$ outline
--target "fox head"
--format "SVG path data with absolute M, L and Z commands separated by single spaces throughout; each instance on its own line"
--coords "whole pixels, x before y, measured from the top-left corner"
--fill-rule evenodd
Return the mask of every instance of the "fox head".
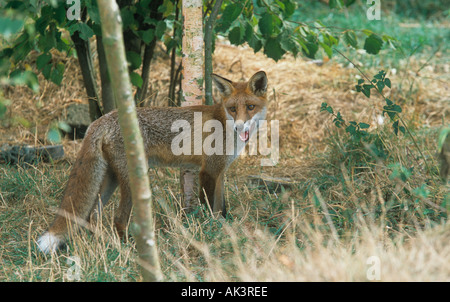
M 265 119 L 267 108 L 267 101 L 266 97 L 267 85 L 268 82 L 266 73 L 263 71 L 259 71 L 252 76 L 248 82 L 236 82 L 236 83 L 215 74 L 212 75 L 213 80 L 222 97 L 222 103 L 228 119 L 230 120 L 234 120 L 234 129 L 237 133 L 243 142 L 247 142 L 252 134 L 255 132 L 259 124 L 258 122 Z

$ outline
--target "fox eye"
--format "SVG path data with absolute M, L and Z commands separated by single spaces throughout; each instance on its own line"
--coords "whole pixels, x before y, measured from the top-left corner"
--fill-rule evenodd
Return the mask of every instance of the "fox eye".
M 229 110 L 234 113 L 235 111 L 236 113 L 236 107 L 232 106 L 234 107 L 230 107 Z
M 253 110 L 255 107 L 255 105 L 248 105 L 247 108 L 249 110 Z

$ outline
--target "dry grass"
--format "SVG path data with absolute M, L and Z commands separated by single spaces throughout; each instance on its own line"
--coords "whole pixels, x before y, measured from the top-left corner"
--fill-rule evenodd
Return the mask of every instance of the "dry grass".
M 247 48 L 217 45 L 214 64 L 215 72 L 233 80 L 248 79 L 256 70 L 263 69 L 268 73 L 271 92 L 269 118 L 280 120 L 280 162 L 274 167 L 260 167 L 260 157 L 245 157 L 233 164 L 227 176 L 226 195 L 231 215 L 227 220 L 213 219 L 201 208 L 187 216 L 179 212 L 178 175 L 175 169 L 159 169 L 150 172 L 154 198 L 158 244 L 163 271 L 167 280 L 176 281 L 366 281 L 372 264 L 366 262 L 373 256 L 380 260 L 381 281 L 450 281 L 450 250 L 447 244 L 450 234 L 446 220 L 448 209 L 441 209 L 449 189 L 438 182 L 436 174 L 426 169 L 424 160 L 408 138 L 394 138 L 388 125 L 376 125 L 376 117 L 382 112 L 383 100 L 375 96 L 369 100 L 353 91 L 358 72 L 328 60 L 323 66 L 287 56 L 277 63 Z M 80 280 L 97 281 L 140 281 L 133 238 L 127 244 L 120 241 L 112 228 L 117 192 L 94 232 L 80 231 L 70 238 L 68 249 L 52 257 L 45 257 L 37 251 L 34 240 L 51 224 L 52 210 L 57 207 L 71 167 L 81 142 L 64 140 L 65 159 L 52 165 L 46 164 L 22 168 L 0 166 L 0 246 L 0 281 L 68 281 L 77 267 L 71 260 L 79 258 Z M 65 62 L 67 68 L 62 86 L 58 87 L 40 78 L 41 93 L 35 96 L 26 88 L 8 88 L 3 95 L 13 101 L 9 109 L 10 118 L 7 127 L 0 128 L 0 142 L 46 144 L 46 132 L 52 121 L 59 119 L 66 106 L 73 102 L 87 102 L 76 60 L 55 54 L 56 59 Z M 448 85 L 443 80 L 435 80 L 437 74 L 445 74 L 445 65 L 434 66 L 430 69 L 424 68 L 418 76 L 406 70 L 388 74 L 395 88 L 389 92 L 391 96 L 402 100 L 405 118 L 414 132 L 429 165 L 435 170 L 434 154 L 437 130 L 448 117 Z M 364 165 L 344 155 L 346 139 L 344 131 L 336 131 L 328 114 L 319 110 L 323 101 L 342 111 L 344 117 L 369 124 L 384 137 L 384 143 L 392 158 L 414 168 L 414 173 L 406 182 L 392 176 L 393 168 L 381 160 L 371 161 L 363 156 Z M 151 89 L 156 105 L 167 105 L 168 59 L 161 53 L 152 65 Z M 297 183 L 294 187 L 281 193 L 249 186 L 247 176 L 257 174 L 291 178 Z M 412 192 L 425 183 L 431 192 L 424 197 Z M 418 70 L 424 62 L 409 62 L 409 70 Z M 428 209 L 434 209 L 434 214 L 423 214 Z
M 250 191 L 245 185 L 241 185 L 236 195 L 242 200 L 240 204 L 233 204 L 233 220 L 212 219 L 207 212 L 200 209 L 197 215 L 184 216 L 179 210 L 175 192 L 170 189 L 176 187 L 177 178 L 163 173 L 167 178 L 158 180 L 157 173 L 152 173 L 158 243 L 163 271 L 167 281 L 367 281 L 373 276 L 380 281 L 450 281 L 450 249 L 447 243 L 450 238 L 449 224 L 436 225 L 433 229 L 420 227 L 411 235 L 404 230 L 393 230 L 380 219 L 376 219 L 372 209 L 365 207 L 356 216 L 354 226 L 338 238 L 329 228 L 330 224 L 324 219 L 332 209 L 332 204 L 323 213 L 321 206 L 314 208 L 312 198 L 306 201 L 311 205 L 300 204 L 288 195 L 283 196 L 277 201 L 285 204 L 285 209 L 270 215 L 264 213 L 276 199 L 274 195 L 264 198 L 259 197 L 269 192 Z M 133 281 L 140 280 L 133 238 L 127 244 L 119 240 L 112 226 L 115 206 L 111 203 L 106 207 L 102 220 L 95 224 L 90 232 L 83 230 L 72 235 L 67 248 L 56 255 L 45 257 L 35 248 L 34 241 L 50 221 L 48 205 L 56 206 L 61 192 L 54 192 L 54 187 L 63 186 L 68 170 L 51 171 L 47 167 L 41 170 L 24 170 L 5 176 L 11 179 L 18 175 L 23 182 L 32 181 L 36 183 L 31 192 L 23 192 L 23 196 L 17 196 L 17 210 L 26 209 L 26 214 L 13 212 L 12 196 L 4 196 L 6 203 L 1 205 L 2 212 L 8 212 L 15 217 L 9 217 L 10 224 L 3 224 L 1 232 L 2 249 L 0 255 L 2 261 L 0 279 L 6 281 Z M 271 232 L 271 220 L 280 221 L 272 226 L 281 228 L 279 232 Z M 372 271 L 379 264 L 379 275 L 372 275 Z M 233 195 L 232 189 L 228 189 L 228 194 Z

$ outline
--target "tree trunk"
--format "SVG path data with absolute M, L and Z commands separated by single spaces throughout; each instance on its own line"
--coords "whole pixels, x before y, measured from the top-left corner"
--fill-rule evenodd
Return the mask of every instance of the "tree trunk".
M 213 71 L 212 60 L 212 44 L 213 30 L 214 24 L 221 7 L 223 0 L 216 0 L 209 17 L 208 18 L 205 25 L 204 44 L 205 42 L 205 101 L 206 105 L 213 105 L 212 86 L 212 76 Z
M 142 85 L 141 87 L 137 89 L 136 96 L 136 102 L 137 106 L 142 107 L 144 99 L 146 98 L 146 96 L 148 88 L 150 73 L 151 60 L 152 60 L 154 54 L 154 50 L 156 45 L 156 37 L 155 39 L 145 46 L 144 54 L 143 59 L 142 72 L 141 77 L 143 81 Z
M 137 224 L 134 233 L 144 281 L 161 281 L 163 277 L 160 267 L 156 245 L 151 200 L 151 194 L 147 172 L 147 163 L 144 150 L 143 140 L 141 135 L 131 88 L 123 40 L 122 25 L 119 8 L 114 0 L 97 0 L 99 9 L 102 27 L 102 34 L 108 67 L 113 85 L 114 95 L 117 101 L 119 120 L 122 135 L 124 140 L 131 191 L 134 209 L 134 218 Z
M 98 102 L 99 98 L 98 93 L 95 77 L 95 74 L 91 56 L 90 48 L 88 39 L 87 41 L 81 39 L 77 30 L 71 37 L 74 44 L 82 74 L 83 80 L 88 98 L 89 106 L 89 112 L 91 121 L 94 121 L 102 115 Z
M 176 59 L 176 48 L 177 47 L 173 46 L 171 53 L 170 77 L 169 91 L 168 96 L 168 107 L 172 107 L 176 106 L 175 91 L 175 90 L 177 83 L 178 74 L 176 70 L 175 71 Z M 175 17 L 173 29 L 173 34 L 172 38 L 175 39 L 178 25 L 177 27 L 177 22 L 179 18 L 179 13 L 178 0 L 176 0 L 175 3 Z
M 181 106 L 201 105 L 203 97 L 203 83 L 204 79 L 203 70 L 203 18 L 202 14 L 203 4 L 203 0 L 182 0 L 183 31 L 182 48 L 182 63 L 183 67 L 182 76 L 182 101 Z M 195 181 L 195 170 L 185 169 L 181 169 L 180 178 L 185 208 L 190 208 L 194 199 Z
M 154 38 L 149 44 L 145 45 L 144 54 L 142 64 L 142 71 L 141 76 L 143 83 L 141 87 L 137 89 L 136 97 L 136 104 L 139 106 L 143 106 L 143 102 L 146 97 L 147 93 L 149 80 L 150 76 L 150 70 L 151 62 L 153 58 L 157 39 L 155 36 Z M 163 0 L 154 0 L 149 3 L 150 10 L 151 8 L 150 18 L 154 20 L 159 21 L 163 20 L 163 13 L 158 12 L 158 8 L 163 4 Z M 147 30 L 152 28 L 155 29 L 155 25 L 151 24 L 145 24 L 143 30 Z
M 203 35 L 202 12 L 203 4 L 201 0 L 182 0 L 183 27 L 184 25 L 182 44 L 182 50 L 183 54 L 182 59 L 183 68 L 182 75 L 183 75 L 182 90 L 183 97 L 182 106 L 189 106 L 202 104 L 203 94 L 203 83 L 204 79 L 203 72 Z
M 106 57 L 103 44 L 102 37 L 98 35 L 96 38 L 97 40 L 97 50 L 99 63 L 99 67 L 102 92 L 101 90 L 102 97 L 103 113 L 105 114 L 112 111 L 117 108 L 114 97 L 113 93 L 113 89 L 107 66 Z

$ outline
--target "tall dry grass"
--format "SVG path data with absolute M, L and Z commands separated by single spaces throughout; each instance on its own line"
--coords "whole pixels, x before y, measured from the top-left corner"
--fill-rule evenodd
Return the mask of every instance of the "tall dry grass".
M 316 186 L 305 198 L 299 197 L 304 192 L 298 189 L 276 193 L 263 188 L 253 188 L 233 177 L 228 176 L 226 188 L 231 215 L 228 219 L 211 217 L 207 208 L 198 207 L 188 214 L 181 211 L 177 187 L 178 177 L 175 170 L 159 169 L 151 172 L 158 244 L 162 268 L 166 281 L 450 281 L 450 228 L 447 223 L 434 222 L 416 215 L 399 217 L 399 225 L 393 226 L 387 218 L 393 210 L 388 207 L 388 202 L 382 203 L 381 216 L 374 212 L 375 195 L 367 200 L 360 199 L 358 189 L 350 189 L 347 199 L 340 204 L 328 201 L 327 191 L 319 191 Z M 68 244 L 56 254 L 43 256 L 34 244 L 37 238 L 51 221 L 62 192 L 55 192 L 54 188 L 64 186 L 67 173 L 65 169 L 53 171 L 49 166 L 35 169 L 2 169 L 2 181 L 6 179 L 21 181 L 21 192 L 8 191 L 13 197 L 1 192 L 5 202 L 1 205 L 3 213 L 9 212 L 10 217 L 2 216 L 3 224 L 0 239 L 1 257 L 0 281 L 141 281 L 136 250 L 132 236 L 125 243 L 119 239 L 113 227 L 113 221 L 118 195 L 113 196 L 113 201 L 106 206 L 102 215 L 89 229 L 74 230 L 68 238 Z M 337 209 L 353 202 L 357 198 L 359 205 L 347 205 L 348 209 L 354 208 L 351 224 L 341 225 Z M 37 184 L 32 188 L 22 187 L 29 182 Z M 18 213 L 15 221 L 13 212 Z

